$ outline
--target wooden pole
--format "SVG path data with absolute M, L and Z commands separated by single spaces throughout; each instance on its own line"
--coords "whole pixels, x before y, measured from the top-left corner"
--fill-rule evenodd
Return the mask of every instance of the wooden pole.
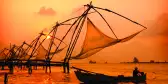
M 6 72 L 4 75 L 4 84 L 7 84 L 8 80 L 8 74 Z

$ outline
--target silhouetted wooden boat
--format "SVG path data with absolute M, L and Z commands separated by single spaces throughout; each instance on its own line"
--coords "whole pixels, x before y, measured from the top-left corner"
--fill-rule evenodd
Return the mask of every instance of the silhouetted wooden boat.
M 97 84 L 99 83 L 104 84 L 110 84 L 108 83 L 112 84 L 111 83 L 126 82 L 141 83 L 146 83 L 146 74 L 145 74 L 142 76 L 135 77 L 131 76 L 126 76 L 122 75 L 116 76 L 110 76 L 102 74 L 89 71 L 74 67 L 71 68 L 76 69 L 75 71 L 74 71 L 78 79 L 82 82 L 88 84 L 88 83 L 91 84 L 89 83 L 94 84 L 92 83 Z

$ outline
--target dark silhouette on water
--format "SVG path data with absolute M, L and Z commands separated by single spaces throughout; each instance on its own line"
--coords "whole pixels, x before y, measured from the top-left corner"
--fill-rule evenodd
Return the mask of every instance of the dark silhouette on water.
M 154 60 L 150 60 L 150 63 L 154 63 L 155 61 Z
M 90 59 L 89 64 L 96 64 L 96 61 L 91 60 Z
M 133 71 L 133 77 L 137 77 L 138 76 L 138 72 L 139 74 L 140 72 L 136 66 L 135 69 Z
M 49 56 L 46 60 L 46 69 L 45 73 L 47 73 L 48 72 L 48 68 L 49 68 L 49 73 L 51 73 L 51 68 Z
M 13 74 L 14 70 L 14 66 L 13 61 L 10 61 L 9 59 L 8 63 L 9 73 Z
M 63 64 L 63 72 L 65 73 L 69 73 L 70 72 L 69 61 L 67 61 L 67 58 L 65 58 Z
M 30 74 L 32 74 L 32 65 L 30 64 L 32 64 L 31 60 L 28 60 L 27 65 L 29 75 Z
M 137 57 L 134 57 L 133 59 L 133 63 L 139 63 L 139 61 Z
M 7 84 L 8 80 L 8 73 L 5 73 L 4 76 L 4 84 Z
M 144 75 L 144 72 L 140 72 L 136 66 L 135 69 L 133 71 L 133 77 L 139 77 Z
M 144 83 L 142 84 L 146 83 L 146 74 L 145 74 L 141 76 L 135 76 L 137 77 L 131 76 L 123 76 L 125 75 L 111 76 L 107 75 L 93 72 L 89 71 L 74 67 L 71 67 L 76 70 L 75 73 L 78 79 L 85 84 L 116 84 L 121 82 L 125 82 L 125 83 L 129 82 L 138 83 Z

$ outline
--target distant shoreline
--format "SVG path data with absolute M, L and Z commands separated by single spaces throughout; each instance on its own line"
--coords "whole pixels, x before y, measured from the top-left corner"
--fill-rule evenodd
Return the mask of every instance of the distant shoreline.
M 119 62 L 122 63 L 138 63 L 136 64 L 140 63 L 144 63 L 151 64 L 155 64 L 162 63 L 160 64 L 166 63 L 164 64 L 168 63 L 168 62 Z

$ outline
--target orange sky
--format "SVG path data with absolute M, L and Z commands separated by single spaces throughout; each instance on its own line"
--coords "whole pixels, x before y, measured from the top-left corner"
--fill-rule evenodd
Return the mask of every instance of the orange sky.
M 101 7 L 110 9 L 128 17 L 139 22 L 140 23 L 148 27 L 148 29 L 143 32 L 131 41 L 104 49 L 89 59 L 93 59 L 96 55 L 97 57 L 96 61 L 101 61 L 102 58 L 103 62 L 107 60 L 111 62 L 127 61 L 131 61 L 131 59 L 135 56 L 137 56 L 140 60 L 145 61 L 152 59 L 160 61 L 168 60 L 167 53 L 166 53 L 168 49 L 168 40 L 166 40 L 168 35 L 168 24 L 167 26 L 168 18 L 168 10 L 167 12 L 168 7 L 165 5 L 168 5 L 168 1 L 166 0 L 103 0 L 105 1 L 99 0 L 93 0 L 93 5 Z M 45 28 L 48 28 L 55 24 L 56 21 L 62 21 L 72 16 L 78 15 L 78 12 L 75 12 L 85 4 L 90 2 L 90 0 L 0 0 L 0 38 L 1 36 L 0 43 L 0 50 L 4 47 L 9 45 L 9 43 L 14 43 L 19 44 L 25 40 L 27 41 L 31 41 L 35 36 Z M 123 30 L 119 29 L 118 28 L 118 33 L 124 32 L 127 30 Z M 124 23 L 121 25 L 118 26 L 120 27 L 125 27 Z M 115 22 L 116 24 L 120 24 L 121 23 L 119 22 Z M 116 27 L 116 31 L 117 33 L 117 29 Z

